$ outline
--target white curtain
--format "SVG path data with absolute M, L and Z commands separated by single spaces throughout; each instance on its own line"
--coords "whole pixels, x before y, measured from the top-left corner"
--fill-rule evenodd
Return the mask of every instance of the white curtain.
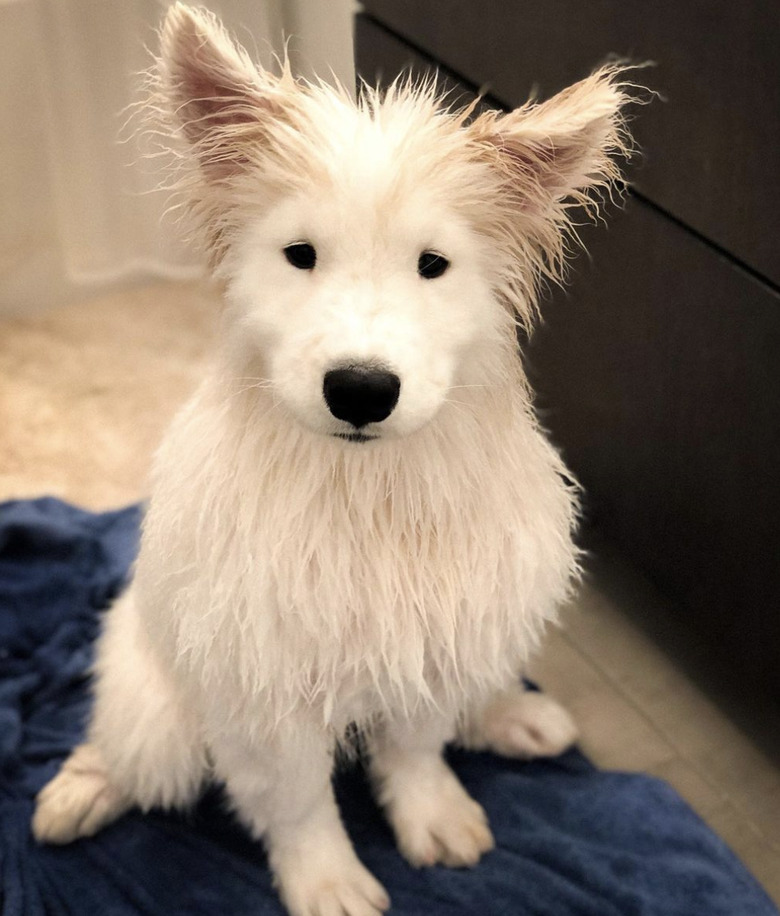
M 113 285 L 153 277 L 184 278 L 201 272 L 195 257 L 178 239 L 173 219 L 164 215 L 167 196 L 157 189 L 162 179 L 156 162 L 142 156 L 135 136 L 118 143 L 124 108 L 138 97 L 138 73 L 150 65 L 148 48 L 156 45 L 155 31 L 167 5 L 163 0 L 0 0 L 0 193 L 0 313 L 23 314 Z M 347 86 L 354 85 L 351 0 L 216 0 L 208 3 L 252 53 L 266 65 L 288 35 L 293 66 L 304 75 L 335 76 Z

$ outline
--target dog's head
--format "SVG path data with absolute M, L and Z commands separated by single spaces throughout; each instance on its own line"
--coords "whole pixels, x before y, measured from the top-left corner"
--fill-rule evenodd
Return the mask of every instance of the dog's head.
M 543 104 L 530 104 L 507 114 L 488 112 L 470 120 L 471 111 L 450 111 L 437 100 L 435 89 L 396 83 L 384 95 L 367 89 L 356 105 L 346 91 L 294 80 L 285 64 L 277 77 L 256 66 L 209 14 L 176 3 L 165 20 L 156 86 L 157 100 L 188 146 L 188 201 L 203 228 L 214 267 L 226 281 L 235 317 L 233 330 L 291 419 L 316 432 L 355 441 L 405 435 L 422 427 L 440 411 L 454 388 L 485 385 L 500 369 L 500 353 L 513 347 L 515 321 L 532 322 L 540 278 L 560 275 L 572 203 L 592 205 L 592 191 L 609 187 L 620 176 L 609 154 L 627 151 L 619 110 L 625 101 L 615 68 L 605 68 Z

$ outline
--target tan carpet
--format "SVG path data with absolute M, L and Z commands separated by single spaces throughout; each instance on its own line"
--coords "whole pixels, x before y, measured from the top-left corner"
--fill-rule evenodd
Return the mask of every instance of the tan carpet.
M 32 318 L 7 320 L 0 323 L 0 500 L 51 494 L 93 509 L 115 507 L 145 497 L 150 458 L 169 419 L 199 380 L 214 331 L 219 308 L 217 292 L 197 284 L 155 284 L 89 300 Z

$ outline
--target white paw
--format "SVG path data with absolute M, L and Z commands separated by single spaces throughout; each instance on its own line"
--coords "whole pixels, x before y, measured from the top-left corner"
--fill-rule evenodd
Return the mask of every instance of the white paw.
M 131 807 L 130 803 L 109 783 L 106 771 L 99 753 L 93 746 L 85 744 L 76 748 L 55 777 L 38 793 L 32 824 L 32 831 L 37 841 L 43 843 L 66 844 L 80 837 L 90 836 L 115 819 Z
M 300 849 L 289 850 L 282 854 L 277 851 L 272 859 L 280 894 L 290 916 L 379 916 L 390 907 L 390 899 L 384 888 L 359 861 L 352 851 L 340 851 L 338 842 L 335 848 L 305 852 Z
M 557 756 L 573 745 L 578 738 L 578 730 L 569 713 L 557 702 L 545 694 L 527 691 L 519 687 L 498 694 L 484 707 L 479 721 L 474 724 L 474 733 L 465 744 L 475 749 L 489 749 L 504 756 L 526 759 Z
M 429 866 L 440 863 L 450 867 L 465 867 L 475 865 L 483 854 L 494 848 L 494 840 L 483 808 L 471 798 L 444 762 L 440 760 L 441 768 L 433 779 L 409 780 L 392 799 L 388 799 L 388 816 L 393 826 L 401 853 L 414 867 Z

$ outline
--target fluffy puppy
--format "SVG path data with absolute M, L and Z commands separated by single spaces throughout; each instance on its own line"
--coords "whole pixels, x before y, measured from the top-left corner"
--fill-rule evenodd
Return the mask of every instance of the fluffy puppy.
M 32 829 L 40 841 L 63 842 L 92 833 L 130 807 L 189 806 L 208 777 L 223 780 L 237 815 L 266 845 L 282 898 L 293 916 L 373 916 L 390 905 L 386 893 L 358 860 L 340 821 L 330 785 L 334 752 L 353 722 L 365 733 L 376 791 L 406 858 L 414 865 L 473 865 L 494 843 L 484 814 L 440 756 L 447 740 L 521 757 L 561 752 L 575 737 L 567 714 L 544 696 L 522 693 L 517 675 L 576 578 L 579 558 L 571 537 L 578 509 L 563 464 L 538 427 L 516 345 L 516 324 L 531 325 L 540 281 L 560 274 L 572 204 L 592 206 L 592 192 L 609 188 L 619 175 L 610 154 L 626 152 L 619 70 L 607 67 L 548 101 L 505 114 L 447 110 L 431 88 L 395 83 L 383 95 L 366 88 L 356 105 L 346 91 L 294 80 L 285 65 L 277 77 L 255 65 L 209 14 L 176 3 L 166 17 L 151 103 L 180 143 L 181 187 L 205 239 L 215 273 L 225 283 L 227 306 L 221 348 L 197 393 L 175 420 L 157 456 L 152 494 L 132 588 L 107 612 L 97 652 L 94 710 L 85 740 L 39 797 Z

